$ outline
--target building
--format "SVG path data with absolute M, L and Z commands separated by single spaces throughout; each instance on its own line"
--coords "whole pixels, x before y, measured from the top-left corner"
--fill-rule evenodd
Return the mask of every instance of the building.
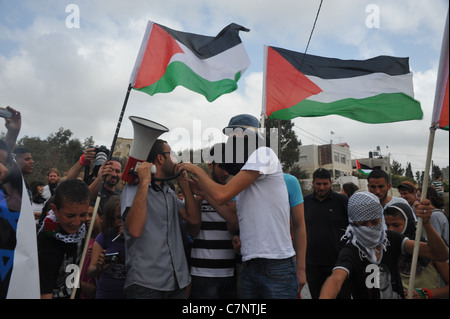
M 126 138 L 118 137 L 116 141 L 116 144 L 114 150 L 113 156 L 115 157 L 124 158 L 128 158 L 128 156 L 130 152 L 131 146 L 134 140 L 130 138 Z
M 352 165 L 350 149 L 349 145 L 345 143 L 338 144 L 312 145 L 300 145 L 300 156 L 299 160 L 296 164 L 312 178 L 312 175 L 315 170 L 319 168 L 323 168 L 329 170 L 332 176 L 336 179 L 342 176 L 352 176 Z

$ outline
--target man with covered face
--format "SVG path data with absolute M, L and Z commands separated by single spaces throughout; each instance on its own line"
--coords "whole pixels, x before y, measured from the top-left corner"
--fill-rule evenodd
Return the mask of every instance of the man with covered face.
M 293 298 L 298 298 L 298 289 L 295 258 L 295 253 L 290 235 L 290 209 L 287 189 L 284 180 L 281 164 L 273 150 L 266 146 L 264 139 L 254 128 L 258 126 L 258 122 L 254 117 L 247 115 L 242 115 L 237 118 L 236 126 L 226 144 L 225 155 L 225 161 L 222 166 L 229 174 L 234 176 L 227 184 L 223 185 L 214 182 L 203 169 L 190 163 L 181 164 L 181 168 L 190 172 L 195 175 L 202 186 L 214 200 L 223 205 L 235 198 L 240 229 L 241 249 L 243 268 L 241 279 L 241 293 L 243 298 L 267 298 L 271 299 L 280 298 L 284 299 Z M 214 159 L 217 163 L 222 157 L 216 153 Z
M 320 298 L 325 299 L 335 298 L 339 292 L 344 282 L 348 279 L 353 299 L 400 299 L 404 298 L 403 288 L 398 268 L 398 261 L 401 254 L 412 254 L 415 242 L 402 234 L 387 230 L 383 215 L 383 209 L 377 196 L 368 192 L 360 192 L 354 194 L 349 200 L 348 207 L 349 225 L 343 238 L 348 243 L 341 251 L 331 276 L 327 279 L 322 288 Z M 439 261 L 445 261 L 448 257 L 448 249 L 445 243 L 431 225 L 430 220 L 432 210 L 429 200 L 423 199 L 415 208 L 416 216 L 423 219 L 423 227 L 427 234 L 428 239 L 427 243 L 420 242 L 419 256 Z

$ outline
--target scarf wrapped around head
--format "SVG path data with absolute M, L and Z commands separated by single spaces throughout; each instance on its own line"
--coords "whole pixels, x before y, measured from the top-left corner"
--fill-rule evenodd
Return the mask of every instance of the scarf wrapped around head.
M 67 243 L 77 243 L 84 238 L 86 231 L 86 225 L 83 223 L 79 230 L 74 234 L 65 234 L 61 232 L 61 228 L 57 219 L 53 211 L 50 209 L 48 216 L 44 220 L 43 224 L 38 232 L 42 232 L 47 236 L 55 238 L 57 240 Z
M 366 258 L 371 262 L 377 264 L 381 261 L 383 251 L 385 251 L 389 243 L 388 242 L 386 234 L 386 226 L 383 215 L 383 209 L 378 198 L 373 193 L 365 192 L 357 192 L 350 197 L 348 203 L 348 212 L 349 224 L 342 239 L 354 245 L 359 250 L 361 258 Z M 382 220 L 378 225 L 372 226 L 358 226 L 355 222 L 369 221 L 382 218 Z M 379 261 L 376 257 L 376 247 L 382 246 Z
M 416 225 L 415 220 L 413 215 L 414 213 L 409 205 L 410 204 L 399 202 L 390 205 L 385 209 L 385 214 L 394 216 L 401 215 L 405 221 L 405 226 L 401 233 L 410 239 L 414 240 L 416 235 Z M 405 255 L 401 255 L 399 259 L 399 269 L 402 274 L 409 275 L 410 273 L 412 261 L 412 254 L 407 254 Z M 419 256 L 417 262 L 416 275 L 420 275 L 421 272 L 427 267 L 430 262 L 430 260 Z M 421 236 L 422 243 L 427 241 Z

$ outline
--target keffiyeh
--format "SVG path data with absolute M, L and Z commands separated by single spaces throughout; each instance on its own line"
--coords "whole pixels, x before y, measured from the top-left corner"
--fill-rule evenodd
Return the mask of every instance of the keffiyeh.
M 65 234 L 61 232 L 61 228 L 53 211 L 50 209 L 48 216 L 44 220 L 43 224 L 39 232 L 45 232 L 43 233 L 50 237 L 53 237 L 57 240 L 67 243 L 77 243 L 84 238 L 86 231 L 86 227 L 84 223 L 75 234 Z
M 349 224 L 342 239 L 353 244 L 359 250 L 361 258 L 367 258 L 371 263 L 379 264 L 382 258 L 383 251 L 385 251 L 389 243 L 386 234 L 386 226 L 383 215 L 383 209 L 379 201 L 378 197 L 368 192 L 358 192 L 351 196 L 348 203 L 348 212 Z M 380 219 L 381 217 L 381 221 L 379 224 L 372 226 L 359 226 L 354 222 L 370 221 Z M 376 254 L 376 248 L 381 245 L 380 257 L 377 261 Z

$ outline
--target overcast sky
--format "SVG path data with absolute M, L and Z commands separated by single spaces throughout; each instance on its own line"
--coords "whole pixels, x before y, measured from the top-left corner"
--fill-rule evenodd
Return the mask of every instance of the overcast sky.
M 203 0 L 129 0 L 71 0 L 0 0 L 0 106 L 11 106 L 21 111 L 24 120 L 20 136 L 38 136 L 43 139 L 60 128 L 69 129 L 82 141 L 91 135 L 97 144 L 111 145 L 129 80 L 148 19 L 177 30 L 213 36 L 232 21 L 252 30 L 239 33 L 251 60 L 251 65 L 239 82 L 239 89 L 210 103 L 202 96 L 179 86 L 171 93 L 151 96 L 135 91 L 131 93 L 119 136 L 133 138 L 133 132 L 129 116 L 140 116 L 157 122 L 168 127 L 170 132 L 163 135 L 175 148 L 207 146 L 209 133 L 215 133 L 215 140 L 223 139 L 219 132 L 232 116 L 241 113 L 249 113 L 259 118 L 261 111 L 263 72 L 263 45 L 272 45 L 304 53 L 320 2 L 319 0 L 231 0 L 225 1 Z M 420 120 L 385 124 L 367 124 L 336 116 L 294 119 L 296 133 L 303 145 L 318 144 L 346 142 L 350 147 L 352 158 L 364 158 L 379 145 L 383 155 L 389 155 L 404 166 L 411 161 L 413 172 L 424 170 L 435 90 L 437 70 L 445 21 L 448 10 L 448 1 L 440 0 L 331 0 L 324 0 L 307 53 L 344 59 L 365 59 L 381 55 L 409 57 L 414 83 L 415 98 L 421 102 L 424 118 Z M 438 130 L 434 141 L 433 162 L 443 168 L 449 165 L 449 132 Z M 75 28 L 73 16 L 75 12 L 71 3 L 79 9 L 79 28 Z M 172 136 L 181 129 L 189 133 L 189 137 Z M 379 24 L 369 29 L 367 22 L 375 22 L 379 12 Z

